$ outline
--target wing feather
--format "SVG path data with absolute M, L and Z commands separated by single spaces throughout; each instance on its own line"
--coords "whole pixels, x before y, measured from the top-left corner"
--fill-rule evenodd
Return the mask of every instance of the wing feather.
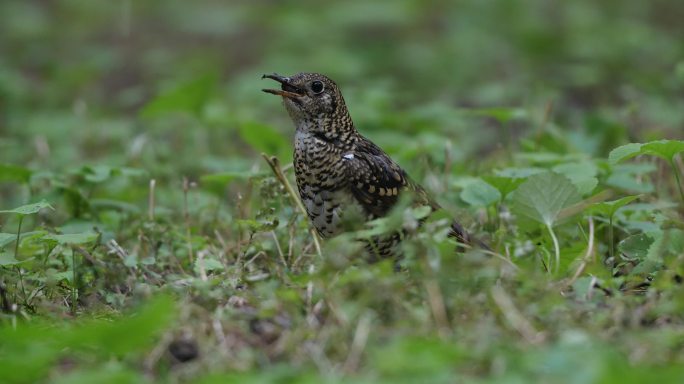
M 397 202 L 401 193 L 408 190 L 416 194 L 416 203 L 423 205 L 428 204 L 436 208 L 436 204 L 430 201 L 424 190 L 410 179 L 406 172 L 378 147 L 366 139 L 360 141 L 354 150 L 344 156 L 347 163 L 351 190 L 354 196 L 367 213 L 373 217 L 381 217 L 388 213 Z

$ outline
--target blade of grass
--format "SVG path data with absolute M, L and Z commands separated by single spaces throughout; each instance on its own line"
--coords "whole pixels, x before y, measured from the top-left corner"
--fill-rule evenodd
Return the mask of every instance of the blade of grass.
M 306 210 L 297 193 L 292 186 L 287 178 L 283 173 L 278 158 L 275 156 L 269 156 L 262 152 L 262 156 L 268 164 L 276 177 L 284 187 L 295 204 L 306 218 L 308 215 Z M 322 258 L 322 253 L 319 238 L 313 227 L 312 228 L 309 222 L 309 230 L 312 236 L 316 251 L 319 257 Z

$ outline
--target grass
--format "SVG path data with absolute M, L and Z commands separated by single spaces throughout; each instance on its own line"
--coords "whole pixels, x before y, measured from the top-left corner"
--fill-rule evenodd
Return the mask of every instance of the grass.
M 0 8 L 0 297 L 0 376 L 7 382 L 495 382 L 677 382 L 682 375 L 684 325 L 681 277 L 684 270 L 684 202 L 681 195 L 684 58 L 680 42 L 682 6 L 670 1 L 545 2 L 540 0 L 448 3 L 414 1 L 274 4 L 203 2 L 3 2 Z M 261 73 L 305 71 L 325 72 L 339 83 L 358 128 L 388 152 L 445 207 L 417 228 L 422 212 L 403 206 L 362 230 L 319 243 L 312 234 L 292 187 L 292 127 L 286 113 L 274 98 L 261 93 Z M 355 238 L 400 227 L 410 228 L 399 273 L 390 260 L 368 265 Z M 452 216 L 495 250 L 458 252 L 447 234 Z

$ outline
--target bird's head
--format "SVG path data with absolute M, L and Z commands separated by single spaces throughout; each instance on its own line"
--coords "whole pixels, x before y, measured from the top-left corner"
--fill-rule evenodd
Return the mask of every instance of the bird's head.
M 337 134 L 341 134 L 345 131 L 354 129 L 341 93 L 335 82 L 323 75 L 315 73 L 300 73 L 292 76 L 287 77 L 276 74 L 261 76 L 263 78 L 273 79 L 281 84 L 281 89 L 263 89 L 264 92 L 282 96 L 284 104 L 297 129 L 311 132 L 324 134 L 328 137 L 332 137 Z

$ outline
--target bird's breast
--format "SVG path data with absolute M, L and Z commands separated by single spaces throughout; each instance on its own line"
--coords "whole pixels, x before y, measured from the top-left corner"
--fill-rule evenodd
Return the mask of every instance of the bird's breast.
M 295 137 L 294 167 L 299 193 L 308 215 L 314 226 L 323 237 L 331 237 L 341 232 L 347 217 L 360 213 L 360 207 L 354 198 L 349 187 L 347 170 L 343 151 L 326 142 L 307 133 L 298 132 Z

